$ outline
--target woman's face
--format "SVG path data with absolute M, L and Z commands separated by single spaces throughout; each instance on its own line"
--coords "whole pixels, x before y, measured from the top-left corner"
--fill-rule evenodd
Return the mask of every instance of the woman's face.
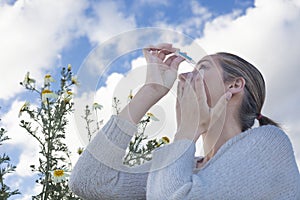
M 216 56 L 212 55 L 214 56 L 206 56 L 199 61 L 196 65 L 194 70 L 192 72 L 186 73 L 183 75 L 186 76 L 190 73 L 193 73 L 193 76 L 196 76 L 197 73 L 201 73 L 199 72 L 202 71 L 203 75 L 204 84 L 207 97 L 207 102 L 210 107 L 214 107 L 218 101 L 221 96 L 225 93 L 225 88 L 226 86 L 223 81 L 223 71 L 221 67 L 219 65 Z

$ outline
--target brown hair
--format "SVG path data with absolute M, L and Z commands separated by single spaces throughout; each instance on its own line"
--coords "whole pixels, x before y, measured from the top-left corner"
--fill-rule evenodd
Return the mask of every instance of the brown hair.
M 240 107 L 239 116 L 242 132 L 252 127 L 255 119 L 258 119 L 260 126 L 269 124 L 274 126 L 280 127 L 276 122 L 265 116 L 261 115 L 262 108 L 265 98 L 265 82 L 262 75 L 257 68 L 245 60 L 233 54 L 222 52 L 216 54 L 217 60 L 219 64 L 223 70 L 223 78 L 224 82 L 231 81 L 238 77 L 243 77 L 245 80 L 244 96 Z

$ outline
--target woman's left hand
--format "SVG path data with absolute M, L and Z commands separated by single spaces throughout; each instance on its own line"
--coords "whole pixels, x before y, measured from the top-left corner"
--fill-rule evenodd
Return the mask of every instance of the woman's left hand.
M 160 98 L 166 95 L 172 87 L 177 77 L 177 73 L 178 69 L 180 63 L 184 61 L 184 58 L 181 57 L 174 54 L 177 49 L 172 46 L 172 44 L 166 43 L 162 43 L 155 46 L 151 45 L 143 50 L 144 55 L 147 62 L 147 70 L 146 81 L 145 85 L 149 87 L 155 92 L 152 93 Z M 170 55 L 172 56 L 167 56 Z
M 177 94 L 177 103 L 176 107 L 177 121 L 177 131 L 175 136 L 175 140 L 183 139 L 187 139 L 192 140 L 195 142 L 199 139 L 200 135 L 207 132 L 225 112 L 226 106 L 228 101 L 232 95 L 230 92 L 226 92 L 218 101 L 216 105 L 212 108 L 209 107 L 207 103 L 207 98 L 205 90 L 202 71 L 200 70 L 197 74 L 189 73 L 187 77 L 180 75 L 179 80 Z

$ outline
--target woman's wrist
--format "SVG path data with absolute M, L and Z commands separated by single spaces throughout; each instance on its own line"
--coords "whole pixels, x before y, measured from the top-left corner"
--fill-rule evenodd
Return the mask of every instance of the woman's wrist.
M 133 98 L 120 113 L 119 117 L 127 120 L 132 123 L 137 124 L 150 108 L 160 100 L 164 95 L 159 94 L 152 86 L 148 85 L 145 85 L 141 87 L 141 88 Z
M 190 140 L 196 142 L 195 135 L 195 134 L 191 132 L 192 133 L 190 133 L 186 131 L 177 131 L 174 137 L 174 142 L 180 140 Z

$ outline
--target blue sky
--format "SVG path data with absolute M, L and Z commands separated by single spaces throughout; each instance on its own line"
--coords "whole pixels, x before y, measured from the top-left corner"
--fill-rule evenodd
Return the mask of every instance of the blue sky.
M 192 41 L 208 53 L 226 51 L 237 54 L 256 65 L 262 71 L 267 83 L 267 97 L 263 113 L 282 123 L 293 144 L 298 165 L 300 164 L 300 148 L 299 107 L 300 91 L 296 88 L 300 85 L 298 61 L 300 54 L 300 0 L 294 0 L 287 1 L 281 0 L 228 0 L 224 1 L 216 0 L 188 1 L 135 0 L 131 1 L 80 1 L 66 0 L 62 1 L 42 0 L 22 0 L 18 1 L 0 0 L 0 72 L 2 76 L 0 87 L 1 127 L 5 127 L 12 139 L 0 148 L 1 153 L 6 151 L 11 157 L 13 162 L 17 167 L 17 172 L 6 179 L 12 188 L 17 187 L 21 190 L 22 194 L 11 199 L 28 199 L 39 191 L 35 186 L 34 179 L 28 166 L 38 158 L 38 148 L 33 139 L 19 127 L 18 111 L 23 102 L 31 99 L 19 84 L 28 70 L 38 80 L 43 81 L 44 74 L 51 73 L 57 78 L 60 67 L 71 63 L 75 72 L 83 73 L 92 56 L 97 49 L 108 42 L 114 42 L 115 46 L 120 52 L 128 47 L 136 39 L 133 34 L 132 40 L 116 41 L 116 38 L 126 34 L 126 32 L 148 27 L 154 27 L 165 30 L 174 31 L 182 34 L 186 41 Z M 139 76 L 138 66 L 142 66 L 144 62 L 140 50 L 132 49 L 133 53 L 127 53 L 118 58 L 108 67 L 108 71 L 93 92 L 78 97 L 78 102 L 83 105 L 91 99 L 99 101 L 105 108 L 101 117 L 107 120 L 111 114 L 111 97 L 123 88 L 121 86 L 127 77 L 123 76 L 131 70 Z M 77 147 L 85 145 L 76 131 L 74 127 L 79 126 L 76 120 L 68 127 L 67 140 L 71 151 L 75 152 Z M 199 52 L 194 50 L 191 42 L 182 42 L 182 47 L 195 59 L 199 59 Z M 167 100 L 153 110 L 165 116 L 170 115 Z M 165 121 L 164 126 L 167 132 L 172 133 L 173 129 L 166 129 L 173 121 Z M 93 75 L 100 77 L 96 72 L 100 72 L 104 68 L 98 67 Z M 76 154 L 73 159 L 77 159 Z

